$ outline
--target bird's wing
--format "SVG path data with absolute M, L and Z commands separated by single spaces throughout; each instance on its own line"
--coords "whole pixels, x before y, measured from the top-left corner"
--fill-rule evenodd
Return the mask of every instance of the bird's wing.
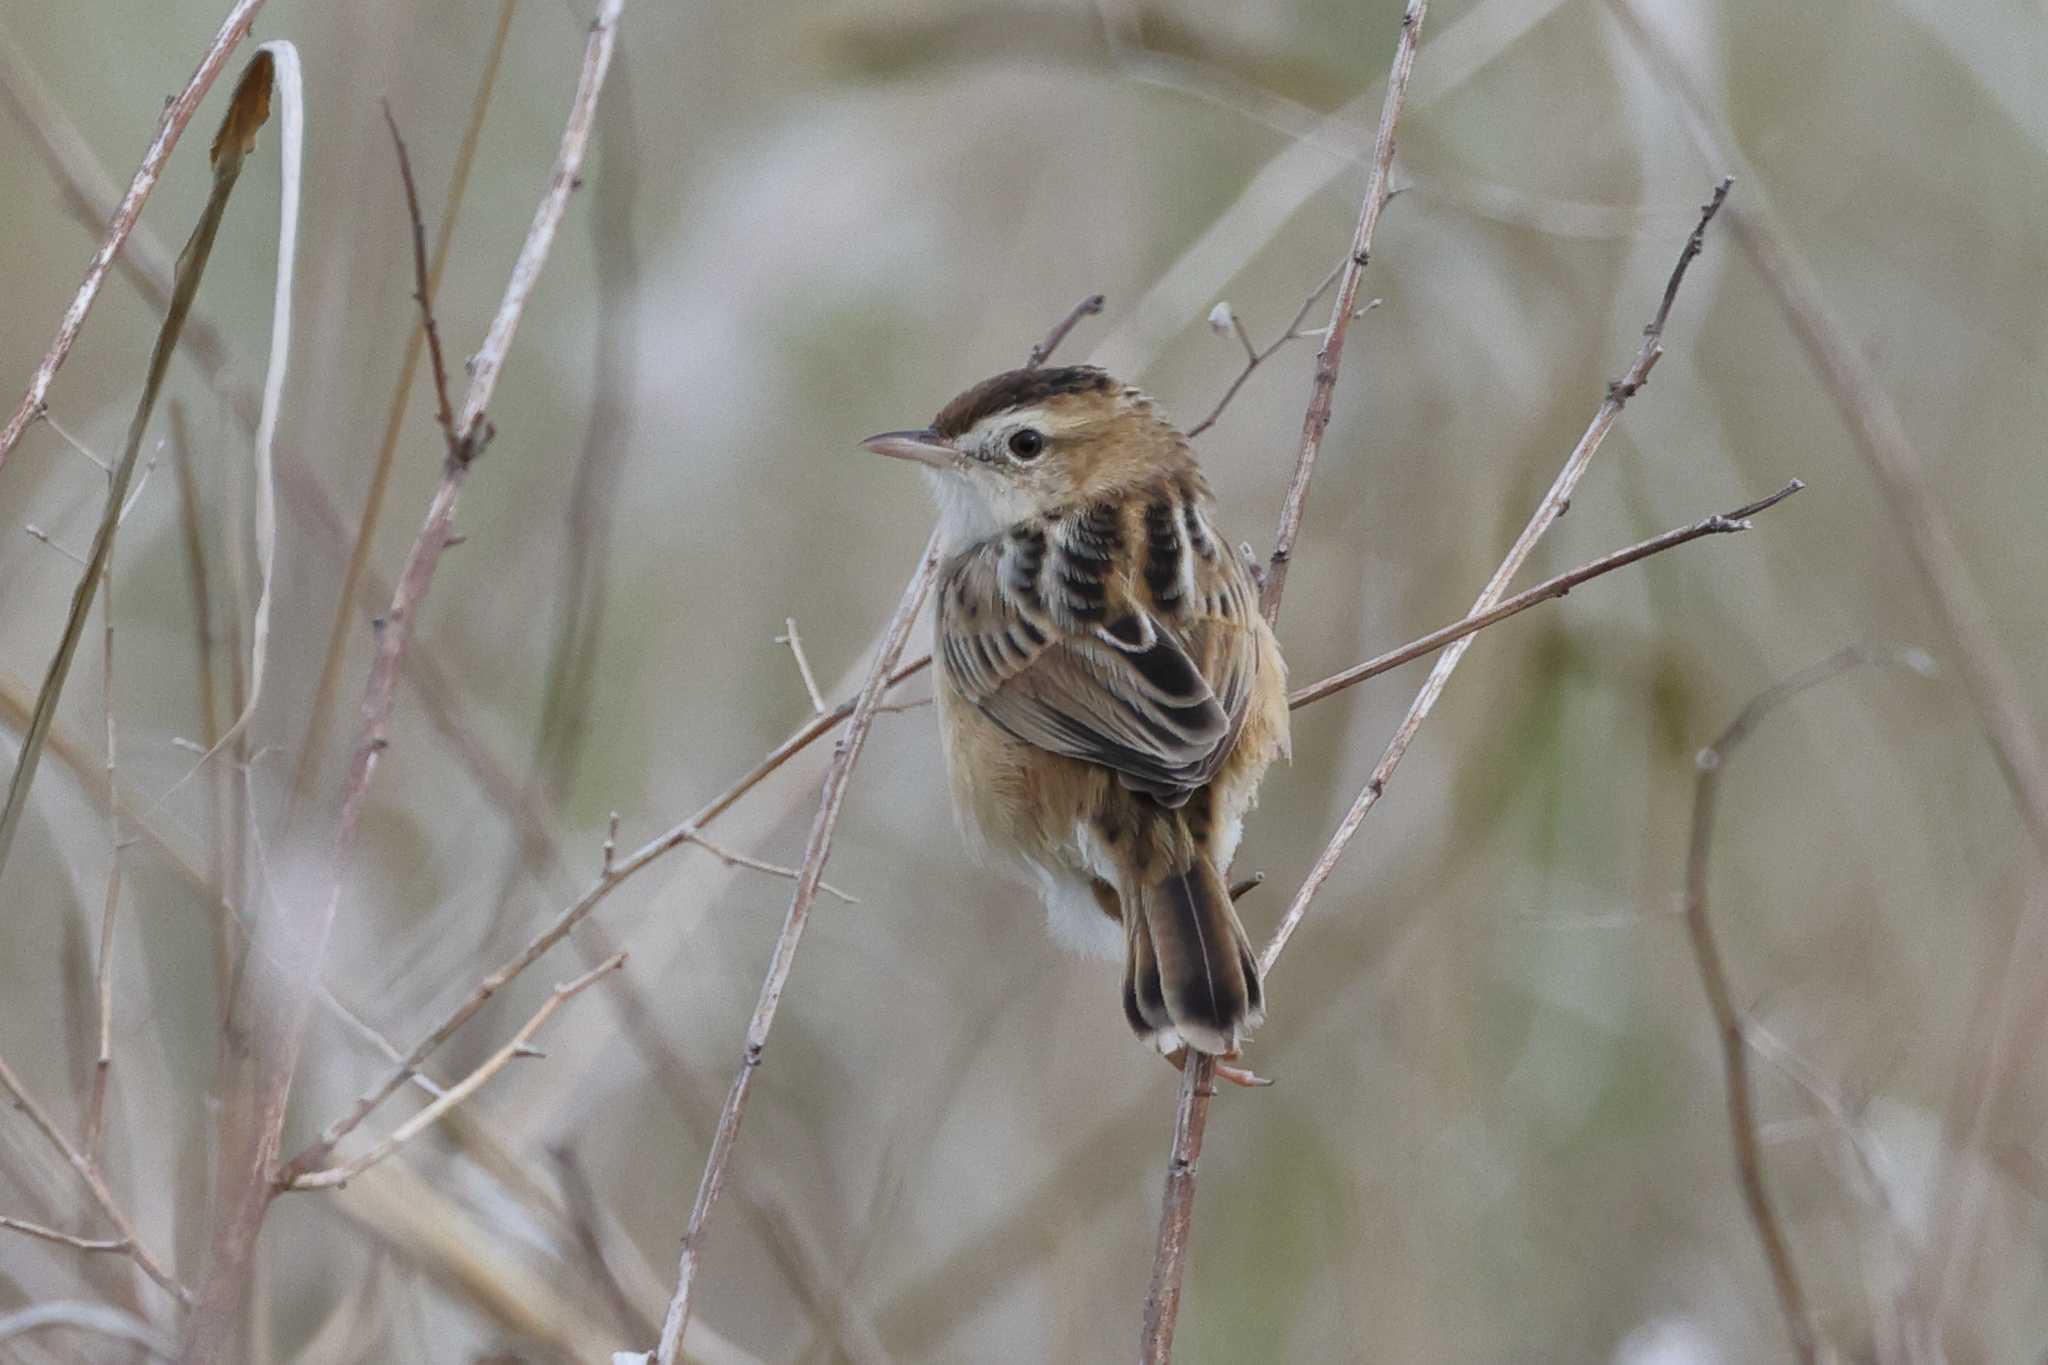
M 949 679 L 964 697 L 1011 735 L 1043 749 L 1113 769 L 1125 785 L 1176 807 L 1213 776 L 1227 755 L 1248 703 L 1258 655 L 1249 624 L 1256 607 L 1246 568 L 1199 525 L 1174 511 L 1120 528 L 1117 509 L 1103 506 L 1043 525 L 1026 526 L 968 552 L 950 567 L 940 596 L 939 653 Z

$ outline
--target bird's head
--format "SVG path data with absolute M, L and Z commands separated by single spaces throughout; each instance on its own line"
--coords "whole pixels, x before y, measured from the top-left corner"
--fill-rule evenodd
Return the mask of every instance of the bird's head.
M 946 541 L 953 546 L 971 543 L 1017 523 L 1082 503 L 1102 501 L 1195 466 L 1184 437 L 1158 414 L 1149 398 L 1092 366 L 1012 370 L 977 384 L 949 402 L 927 428 L 882 433 L 861 443 L 870 451 L 926 465 L 941 508 Z

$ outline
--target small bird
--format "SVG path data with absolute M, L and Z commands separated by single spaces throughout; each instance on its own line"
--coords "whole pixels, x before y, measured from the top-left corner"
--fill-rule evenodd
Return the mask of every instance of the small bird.
M 936 694 L 951 788 L 970 842 L 1041 891 L 1054 937 L 1081 951 L 1124 961 L 1123 1010 L 1137 1036 L 1177 1059 L 1183 1047 L 1231 1058 L 1265 1013 L 1259 968 L 1224 879 L 1264 772 L 1289 746 L 1284 662 L 1259 606 L 1255 575 L 1215 525 L 1212 497 L 1187 441 L 1146 395 L 1089 366 L 1006 371 L 948 402 L 928 428 L 883 433 L 861 443 L 870 451 L 925 464 L 941 511 L 941 568 L 935 591 Z

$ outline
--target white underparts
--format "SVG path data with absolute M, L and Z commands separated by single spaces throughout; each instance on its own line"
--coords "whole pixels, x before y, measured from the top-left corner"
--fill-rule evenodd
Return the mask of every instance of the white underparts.
M 1125 947 L 1123 930 L 1120 924 L 1105 913 L 1093 893 L 1088 881 L 1074 876 L 1062 877 L 1045 872 L 1041 877 L 1041 892 L 1046 906 L 1049 932 L 1062 948 L 1079 955 L 1109 961 L 1121 960 Z

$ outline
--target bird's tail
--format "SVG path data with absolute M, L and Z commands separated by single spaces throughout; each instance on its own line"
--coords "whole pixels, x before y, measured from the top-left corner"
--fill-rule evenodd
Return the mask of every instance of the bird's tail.
M 1249 1031 L 1264 1018 L 1263 992 L 1257 963 L 1220 872 L 1206 853 L 1198 852 L 1186 867 L 1124 895 L 1127 962 L 1123 996 L 1127 1017 L 1137 1034 L 1170 1052 L 1181 1041 L 1202 1053 L 1233 1055 Z

